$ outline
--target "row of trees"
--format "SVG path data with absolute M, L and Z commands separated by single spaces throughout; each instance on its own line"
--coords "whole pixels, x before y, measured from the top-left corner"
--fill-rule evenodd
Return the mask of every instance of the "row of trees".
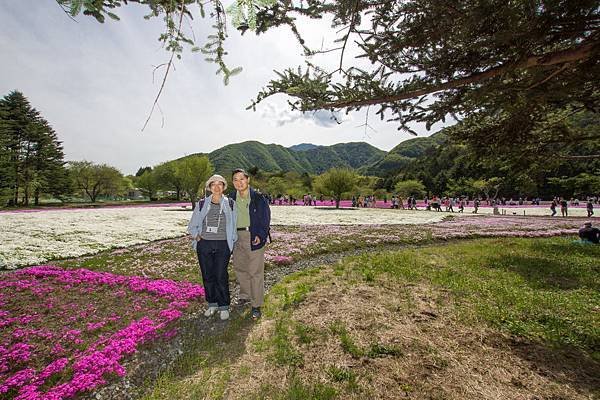
M 452 196 L 461 195 L 492 197 L 539 197 L 549 199 L 555 196 L 583 198 L 600 193 L 600 158 L 593 158 L 592 154 L 600 154 L 600 140 L 577 144 L 563 145 L 560 151 L 570 157 L 550 156 L 533 152 L 523 154 L 507 153 L 483 154 L 472 145 L 453 140 L 450 135 L 445 141 L 427 148 L 422 155 L 388 176 L 382 186 L 392 189 L 397 181 L 418 180 L 422 182 L 430 193 L 440 194 L 444 193 Z M 587 113 L 584 118 L 572 118 L 565 122 L 579 130 L 587 130 L 589 136 L 600 135 L 600 118 Z
M 63 147 L 52 127 L 30 103 L 23 93 L 15 90 L 0 99 L 0 206 L 20 206 L 39 205 L 41 197 L 51 197 L 63 200 L 81 191 L 94 202 L 99 195 L 118 194 L 126 191 L 132 185 L 116 168 L 105 165 L 98 165 L 83 161 L 67 163 L 64 159 Z
M 351 169 L 345 168 L 333 168 L 318 176 L 293 172 L 265 173 L 256 168 L 249 171 L 252 176 L 252 186 L 272 196 L 285 196 L 300 199 L 306 194 L 323 195 L 334 200 L 338 208 L 341 199 L 348 198 L 354 195 L 375 195 L 381 198 L 389 193 L 385 189 L 376 187 L 381 183 L 382 179 L 377 177 L 361 176 Z M 213 172 L 213 168 L 209 160 L 204 156 L 192 156 L 181 159 L 167 162 L 153 167 L 146 167 L 140 168 L 133 179 L 137 188 L 141 189 L 144 194 L 154 201 L 159 195 L 170 196 L 171 192 L 175 194 L 176 199 L 180 200 L 184 194 L 194 203 L 203 189 L 203 184 Z M 404 196 L 415 195 L 420 196 L 426 193 L 425 187 L 420 181 L 408 181 L 398 182 L 394 192 Z
M 559 158 L 545 158 L 541 160 L 529 157 L 526 161 L 481 155 L 472 146 L 448 141 L 429 147 L 422 156 L 386 178 L 360 176 L 349 170 L 335 169 L 319 177 L 293 172 L 263 174 L 256 166 L 251 172 L 256 186 L 273 195 L 287 195 L 298 199 L 307 193 L 322 194 L 339 200 L 343 193 L 374 194 L 380 197 L 392 193 L 403 195 L 467 195 L 473 197 L 495 198 L 499 195 L 509 197 L 551 196 L 580 197 L 600 193 L 599 161 L 586 159 L 567 160 Z M 65 163 L 62 146 L 51 126 L 19 91 L 13 91 L 0 100 L 0 205 L 25 206 L 39 203 L 41 196 L 49 196 L 62 200 L 74 195 L 86 197 L 94 203 L 101 196 L 126 196 L 131 189 L 138 188 L 151 199 L 156 199 L 159 192 L 171 192 L 178 201 L 185 195 L 195 204 L 199 189 L 214 170 L 207 156 L 192 156 L 140 169 L 136 175 L 126 177 L 114 167 L 83 161 Z M 582 118 L 569 120 L 571 125 L 590 131 L 590 135 L 596 134 L 600 123 L 595 116 L 587 114 Z M 600 143 L 587 143 L 585 148 L 570 146 L 563 150 L 568 154 L 586 154 L 600 151 Z M 338 181 L 345 181 L 351 186 L 340 193 Z

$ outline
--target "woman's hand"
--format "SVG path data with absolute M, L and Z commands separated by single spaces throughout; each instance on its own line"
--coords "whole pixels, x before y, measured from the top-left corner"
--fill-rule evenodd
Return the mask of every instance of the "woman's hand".
M 257 245 L 260 244 L 260 237 L 258 236 L 256 236 L 253 241 L 253 245 Z

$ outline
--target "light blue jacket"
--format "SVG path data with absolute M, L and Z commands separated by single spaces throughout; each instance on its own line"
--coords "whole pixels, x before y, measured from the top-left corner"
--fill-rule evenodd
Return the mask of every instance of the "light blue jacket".
M 221 199 L 221 207 L 226 217 L 226 234 L 228 246 L 231 252 L 233 251 L 234 245 L 237 240 L 237 210 L 235 206 L 235 201 L 223 195 Z M 201 234 L 202 230 L 202 225 L 208 212 L 211 202 L 210 196 L 207 196 L 206 198 L 199 200 L 192 214 L 192 216 L 188 225 L 188 231 L 194 240 L 192 242 L 193 249 L 196 250 L 197 242 L 195 238 Z M 233 205 L 233 210 L 230 206 L 231 201 Z

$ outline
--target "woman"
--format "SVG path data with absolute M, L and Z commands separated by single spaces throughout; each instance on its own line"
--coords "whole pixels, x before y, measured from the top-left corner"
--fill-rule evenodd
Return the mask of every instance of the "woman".
M 192 239 L 192 246 L 196 250 L 203 280 L 208 308 L 204 315 L 209 317 L 219 312 L 221 320 L 227 320 L 229 316 L 230 295 L 229 290 L 229 279 L 227 269 L 237 235 L 236 226 L 237 218 L 235 202 L 223 194 L 227 186 L 226 180 L 221 175 L 213 175 L 207 181 L 206 188 L 212 194 L 199 201 L 193 212 L 188 227 L 188 231 Z

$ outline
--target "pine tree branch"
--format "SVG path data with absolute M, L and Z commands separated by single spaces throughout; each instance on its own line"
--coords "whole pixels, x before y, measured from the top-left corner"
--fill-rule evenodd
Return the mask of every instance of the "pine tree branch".
M 57 3 L 63 11 L 69 18 L 70 19 L 75 22 L 78 23 L 78 21 L 64 8 L 63 4 L 60 3 L 59 0 L 56 0 Z
M 442 84 L 430 86 L 422 89 L 394 95 L 372 98 L 361 100 L 345 100 L 334 102 L 320 104 L 308 107 L 306 110 L 343 108 L 350 107 L 359 107 L 387 103 L 393 103 L 398 101 L 417 97 L 474 83 L 501 75 L 511 71 L 522 69 L 528 69 L 541 66 L 549 66 L 580 61 L 590 57 L 594 48 L 598 45 L 598 41 L 593 41 L 573 48 L 539 56 L 533 56 L 529 57 L 524 60 L 514 64 L 507 64 L 496 67 L 483 72 L 473 74 L 469 76 L 449 81 Z

